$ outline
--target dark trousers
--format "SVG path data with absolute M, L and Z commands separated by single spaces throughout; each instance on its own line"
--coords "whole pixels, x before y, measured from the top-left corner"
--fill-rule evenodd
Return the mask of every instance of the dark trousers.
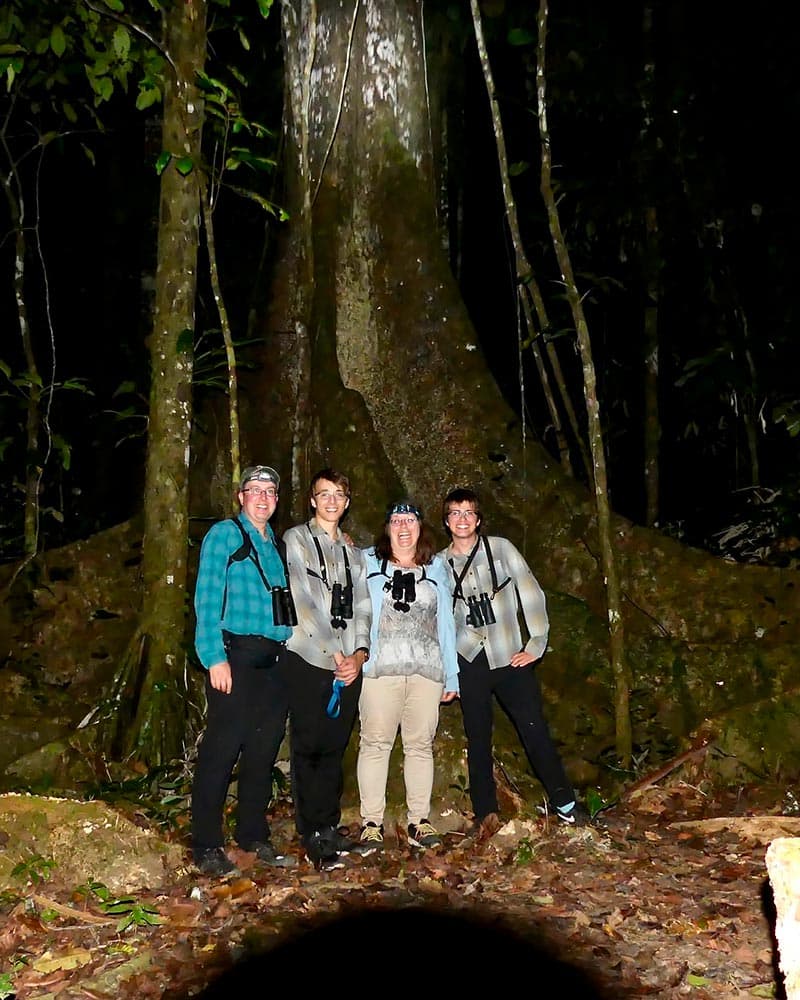
M 334 719 L 327 716 L 326 709 L 332 692 L 333 672 L 312 665 L 289 650 L 284 668 L 289 694 L 290 716 L 290 735 L 295 809 L 297 830 L 302 838 L 320 829 L 338 826 L 341 815 L 341 798 L 343 787 L 342 763 L 355 720 L 362 683 L 361 673 L 349 686 L 342 689 L 340 715 Z
M 197 850 L 223 846 L 224 840 L 222 826 L 224 806 L 233 768 L 238 758 L 238 799 L 236 813 L 236 839 L 241 846 L 269 839 L 266 811 L 271 797 L 273 768 L 285 730 L 288 706 L 288 698 L 281 664 L 287 653 L 283 645 L 261 637 L 229 635 L 225 643 L 232 676 L 232 690 L 228 695 L 215 690 L 207 679 L 207 726 L 200 744 L 192 791 L 192 847 Z
M 493 771 L 492 735 L 493 731 L 493 694 L 514 725 L 533 771 L 544 787 L 552 806 L 563 805 L 573 800 L 574 795 L 543 715 L 540 685 L 533 666 L 490 669 L 486 655 L 482 650 L 471 663 L 459 655 L 460 701 L 468 744 L 468 768 L 471 800 L 476 818 L 482 819 L 490 813 L 499 811 Z

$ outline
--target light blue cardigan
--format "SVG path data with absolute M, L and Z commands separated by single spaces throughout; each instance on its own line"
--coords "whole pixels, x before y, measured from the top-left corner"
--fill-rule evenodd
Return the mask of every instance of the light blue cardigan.
M 459 691 L 456 635 L 448 568 L 440 556 L 436 555 L 430 565 L 425 566 L 425 577 L 436 584 L 438 636 L 445 676 L 444 687 L 445 692 Z M 370 637 L 370 658 L 363 666 L 363 675 L 374 676 L 374 663 L 377 659 L 378 643 L 378 629 L 382 605 L 385 595 L 384 588 L 387 578 L 380 573 L 382 562 L 371 547 L 363 550 L 366 560 L 368 590 L 372 601 L 372 621 Z

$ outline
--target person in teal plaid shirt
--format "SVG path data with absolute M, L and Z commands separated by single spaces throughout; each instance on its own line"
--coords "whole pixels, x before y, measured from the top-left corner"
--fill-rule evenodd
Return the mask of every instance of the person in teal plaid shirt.
M 281 668 L 292 629 L 290 599 L 285 561 L 269 522 L 277 507 L 280 479 L 275 469 L 264 465 L 245 468 L 237 496 L 242 508 L 238 518 L 218 522 L 209 531 L 202 543 L 195 596 L 196 625 L 195 650 L 207 674 L 207 725 L 199 747 L 192 792 L 192 848 L 195 865 L 204 875 L 233 875 L 237 869 L 223 849 L 223 810 L 233 769 L 238 759 L 238 797 L 236 815 L 236 838 L 240 847 L 268 865 L 288 867 L 297 860 L 277 853 L 272 845 L 266 815 L 272 789 L 272 771 L 285 730 L 289 698 Z

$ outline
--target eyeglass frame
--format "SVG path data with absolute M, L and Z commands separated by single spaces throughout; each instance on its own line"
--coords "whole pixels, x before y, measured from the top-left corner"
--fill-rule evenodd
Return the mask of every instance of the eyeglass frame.
M 240 491 L 244 494 L 251 494 L 257 497 L 261 496 L 272 499 L 276 499 L 279 495 L 279 491 L 273 487 L 270 489 L 264 489 L 256 487 L 247 487 Z
M 387 523 L 392 526 L 399 527 L 411 524 L 420 523 L 420 519 L 414 515 L 409 514 L 405 516 L 399 517 L 396 515 L 392 515 L 389 519 Z
M 332 498 L 339 502 L 343 502 L 350 498 L 345 491 L 332 491 L 324 490 L 313 494 L 314 500 L 321 498 L 323 499 Z
M 477 520 L 480 518 L 480 514 L 473 509 L 465 511 L 457 510 L 450 510 L 446 515 L 446 520 L 449 521 L 456 517 L 461 516 L 469 520 Z

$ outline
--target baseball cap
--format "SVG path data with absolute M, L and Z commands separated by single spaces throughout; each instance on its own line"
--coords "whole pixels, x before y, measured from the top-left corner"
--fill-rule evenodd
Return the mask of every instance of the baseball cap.
M 240 483 L 240 490 L 244 490 L 245 486 L 252 481 L 272 482 L 278 490 L 280 483 L 280 478 L 277 472 L 271 467 L 264 465 L 249 466 L 243 471 Z

